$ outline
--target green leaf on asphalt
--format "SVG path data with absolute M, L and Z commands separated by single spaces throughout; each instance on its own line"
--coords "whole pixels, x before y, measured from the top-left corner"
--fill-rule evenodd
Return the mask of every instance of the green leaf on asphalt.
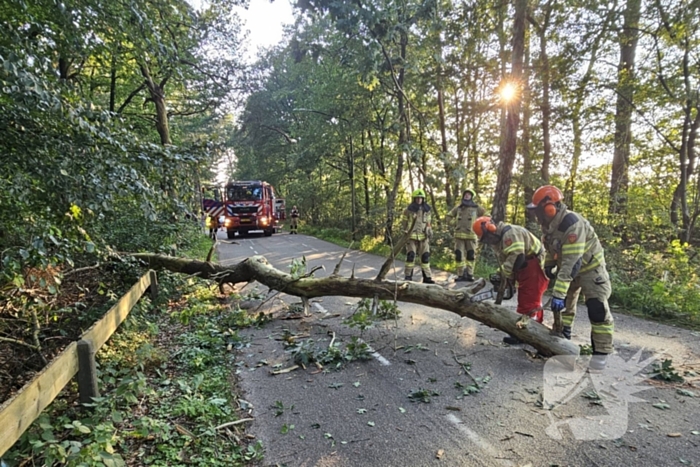
M 358 387 L 362 384 L 358 381 L 356 382 L 354 382 L 353 385 L 354 387 Z
M 371 427 L 374 427 L 375 426 L 375 422 L 371 421 L 367 422 L 367 425 Z
M 659 409 L 664 410 L 670 409 L 670 405 L 665 403 L 655 403 L 657 404 L 653 404 L 652 406 Z
M 679 389 L 681 388 L 677 389 L 677 393 L 684 396 L 691 397 L 697 397 L 697 394 L 691 391 L 684 389 Z
M 357 409 L 357 413 L 359 414 L 363 414 L 367 413 L 367 410 L 363 408 L 359 408 L 361 409 Z
M 402 413 L 406 413 L 406 409 L 402 408 L 404 407 L 399 407 L 399 411 Z

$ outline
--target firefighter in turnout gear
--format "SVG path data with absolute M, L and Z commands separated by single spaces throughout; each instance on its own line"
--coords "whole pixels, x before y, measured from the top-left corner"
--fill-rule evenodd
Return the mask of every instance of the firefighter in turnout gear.
M 549 281 L 543 269 L 545 254 L 539 239 L 525 228 L 520 226 L 507 224 L 502 222 L 496 224 L 489 216 L 481 216 L 473 224 L 473 230 L 481 242 L 490 245 L 494 250 L 501 265 L 500 272 L 501 280 L 506 280 L 517 283 L 517 313 L 528 316 L 541 324 L 543 321 L 542 297 L 547 288 Z M 506 344 L 514 345 L 522 343 L 519 339 L 513 336 L 508 336 L 503 339 Z
M 429 242 L 432 237 L 431 218 L 431 208 L 425 201 L 426 196 L 425 191 L 421 189 L 417 189 L 412 194 L 412 203 L 403 211 L 402 230 L 406 233 L 410 235 L 406 245 L 405 280 L 411 281 L 413 277 L 413 270 L 416 262 L 416 258 L 420 258 L 420 265 L 423 278 L 423 283 L 431 284 L 435 283 L 431 277 L 430 262 L 430 247 Z M 414 228 L 408 231 L 412 223 Z
M 454 282 L 465 281 L 474 281 L 474 267 L 476 259 L 477 236 L 473 229 L 473 224 L 477 218 L 485 214 L 485 209 L 475 203 L 474 199 L 476 195 L 474 190 L 468 189 L 463 193 L 461 203 L 453 208 L 447 215 L 454 228 L 455 245 L 454 249 L 457 266 L 457 277 Z
M 554 186 L 546 185 L 537 189 L 533 195 L 532 202 L 526 207 L 534 211 L 544 233 L 543 241 L 546 251 L 545 272 L 555 283 L 552 295 L 551 309 L 555 315 L 555 324 L 559 321 L 557 314 L 560 314 L 562 328 L 553 330 L 570 340 L 579 294 L 583 293 L 591 326 L 591 344 L 594 352 L 588 367 L 592 371 L 603 371 L 607 362 L 607 355 L 613 352 L 613 342 L 614 324 L 608 301 L 611 294 L 611 282 L 607 272 L 603 248 L 593 228 L 585 218 L 576 212 L 569 211 L 563 201 L 562 192 Z
M 297 234 L 298 221 L 299 217 L 300 216 L 299 211 L 296 206 L 293 206 L 290 212 L 291 221 L 290 224 L 290 234 Z

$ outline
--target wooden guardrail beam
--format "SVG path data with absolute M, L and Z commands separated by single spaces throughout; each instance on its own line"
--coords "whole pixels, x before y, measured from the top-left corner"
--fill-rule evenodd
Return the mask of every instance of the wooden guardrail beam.
M 13 397 L 0 406 L 0 456 L 10 449 L 24 432 L 79 371 L 78 342 L 71 342 L 66 349 L 30 381 Z M 97 392 L 97 383 L 94 373 L 94 367 L 90 368 L 94 363 L 94 354 L 109 338 L 126 318 L 133 307 L 147 289 L 151 286 L 151 299 L 157 294 L 157 279 L 154 271 L 149 271 L 113 306 L 106 312 L 104 316 L 82 335 L 81 346 L 83 365 L 81 379 L 86 378 L 78 383 L 83 389 L 80 402 L 89 401 Z

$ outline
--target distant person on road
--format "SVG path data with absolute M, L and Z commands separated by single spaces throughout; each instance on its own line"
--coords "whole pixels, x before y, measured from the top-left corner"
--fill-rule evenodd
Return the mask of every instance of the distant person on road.
M 294 205 L 291 210 L 290 215 L 291 219 L 290 228 L 290 234 L 297 234 L 298 220 L 300 216 L 299 211 L 295 205 Z
M 539 323 L 543 323 L 543 316 L 542 297 L 547 288 L 549 281 L 543 269 L 544 253 L 540 240 L 525 228 L 520 226 L 507 224 L 502 222 L 494 223 L 491 217 L 481 216 L 473 224 L 473 230 L 480 241 L 491 246 L 494 250 L 501 265 L 500 272 L 500 281 L 510 281 L 517 284 L 517 314 L 528 315 Z M 502 339 L 506 344 L 515 345 L 522 343 L 516 336 L 508 336 Z
M 429 242 L 432 237 L 431 218 L 431 208 L 425 201 L 426 195 L 424 189 L 417 189 L 412 194 L 412 203 L 404 210 L 402 222 L 402 229 L 409 237 L 406 247 L 407 254 L 405 268 L 405 280 L 410 281 L 413 279 L 413 270 L 415 265 L 416 257 L 420 257 L 420 265 L 423 278 L 423 283 L 430 284 L 435 283 L 431 277 L 430 262 L 430 246 Z M 413 223 L 413 227 L 409 233 L 409 229 Z
M 593 350 L 593 355 L 589 363 L 589 371 L 603 371 L 607 362 L 607 355 L 613 352 L 614 323 L 608 302 L 612 290 L 610 278 L 607 272 L 603 248 L 593 228 L 587 219 L 575 212 L 568 210 L 563 201 L 563 194 L 556 186 L 546 185 L 536 190 L 527 208 L 534 211 L 544 234 L 543 241 L 546 251 L 545 272 L 550 279 L 555 281 L 552 296 L 551 310 L 555 315 L 555 323 L 561 321 L 562 328 L 554 330 L 570 340 L 579 294 L 583 293 L 591 326 L 591 343 Z
M 477 236 L 473 229 L 473 223 L 480 216 L 485 215 L 485 209 L 477 204 L 474 199 L 476 195 L 475 191 L 471 189 L 464 190 L 460 204 L 454 207 L 447 215 L 451 223 L 454 227 L 454 248 L 457 271 L 457 277 L 454 282 L 467 281 L 469 282 L 474 281 L 474 268 L 476 260 Z

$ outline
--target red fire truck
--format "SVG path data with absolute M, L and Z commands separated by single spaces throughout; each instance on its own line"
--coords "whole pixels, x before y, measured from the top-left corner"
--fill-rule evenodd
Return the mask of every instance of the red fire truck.
M 229 182 L 225 188 L 225 203 L 226 209 L 224 214 L 225 218 L 224 223 L 228 238 L 232 240 L 237 232 L 241 236 L 247 235 L 251 231 L 263 231 L 265 236 L 270 236 L 281 227 L 280 222 L 286 218 L 284 200 L 276 197 L 273 186 L 263 181 L 256 180 L 254 181 L 239 181 Z

